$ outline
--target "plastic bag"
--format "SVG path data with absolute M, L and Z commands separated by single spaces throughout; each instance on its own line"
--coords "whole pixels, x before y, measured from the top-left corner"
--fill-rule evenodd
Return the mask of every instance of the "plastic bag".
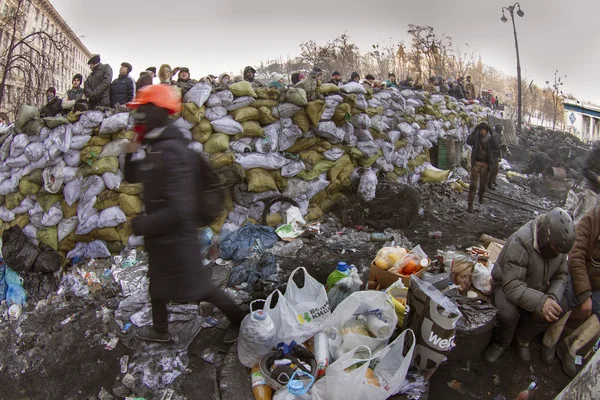
M 92 136 L 84 135 L 80 135 L 82 136 L 73 136 L 71 141 L 71 145 L 70 149 L 73 150 L 82 150 L 88 143 L 91 139 Z
M 253 367 L 260 362 L 261 358 L 271 350 L 275 346 L 276 330 L 275 325 L 269 316 L 262 310 L 257 311 L 253 310 L 253 304 L 259 301 L 263 303 L 263 300 L 256 300 L 250 303 L 250 314 L 245 317 L 241 324 L 239 338 L 237 346 L 239 359 L 242 364 L 249 368 Z
M 222 237 L 219 246 L 222 259 L 232 259 L 237 262 L 241 262 L 247 258 L 256 246 L 263 250 L 267 249 L 273 246 L 279 239 L 273 228 L 267 226 L 251 225 L 247 225 L 236 231 Z
M 334 358 L 338 358 L 358 346 L 362 345 L 366 346 L 375 354 L 388 342 L 397 324 L 397 318 L 394 306 L 386 293 L 374 291 L 360 291 L 352 294 L 341 303 L 337 307 L 323 325 L 321 329 L 334 328 L 339 333 L 334 339 L 329 339 L 330 351 Z M 355 329 L 362 324 L 365 329 Z M 377 332 L 371 332 L 369 328 L 375 330 L 376 327 Z M 376 333 L 377 337 L 373 337 Z
M 198 107 L 202 107 L 208 99 L 211 94 L 212 89 L 212 85 L 207 82 L 199 82 L 186 92 L 183 98 L 183 102 L 191 102 L 195 103 Z
M 53 129 L 50 133 L 48 140 L 56 146 L 62 153 L 66 152 L 70 149 L 72 136 L 71 129 L 71 125 L 62 125 Z
M 54 273 L 60 269 L 61 258 L 58 252 L 45 245 L 41 245 L 41 252 L 38 256 L 33 266 L 32 270 L 33 272 L 48 273 Z
M 66 165 L 64 161 L 61 160 L 55 167 L 49 168 L 44 169 L 43 173 L 44 187 L 47 192 L 55 194 L 59 192 L 61 188 L 64 181 L 64 173 L 63 171 Z
M 101 211 L 99 216 L 97 228 L 115 227 L 127 221 L 127 218 L 125 214 L 118 205 L 108 208 Z
M 34 244 L 33 244 L 29 238 L 18 226 L 14 226 L 5 231 L 2 236 L 2 255 L 7 265 L 15 271 L 19 273 L 26 274 L 32 267 L 40 252 L 39 248 Z
M 79 222 L 77 216 L 66 219 L 64 219 L 58 223 L 58 241 L 61 242 L 65 238 L 75 231 L 77 227 Z
M 276 290 L 269 295 L 265 301 L 264 310 L 272 320 L 276 328 L 276 332 L 275 343 L 289 343 L 294 340 L 298 343 L 302 343 L 312 337 L 316 333 L 307 326 L 304 319 L 300 320 L 298 317 L 300 313 L 284 296 L 279 290 Z M 272 305 L 275 295 L 277 298 L 277 304 Z
M 229 276 L 228 286 L 233 287 L 239 285 L 243 286 L 239 289 L 251 292 L 254 290 L 254 286 L 259 279 L 265 281 L 272 280 L 276 281 L 277 265 L 274 255 L 266 252 L 259 257 L 254 257 L 246 259 L 243 263 L 233 268 Z
M 298 312 L 298 319 L 301 323 L 303 320 L 305 326 L 314 333 L 318 332 L 320 326 L 331 314 L 328 297 L 324 285 L 320 283 L 310 275 L 303 266 L 294 270 L 289 277 L 287 287 L 284 296 Z M 295 274 L 302 269 L 304 274 L 304 282 L 301 289 L 293 279 Z
M 60 222 L 63 217 L 63 213 L 59 201 L 51 206 L 47 213 L 42 217 L 41 224 L 46 227 L 51 227 L 55 226 Z
M 430 376 L 446 358 L 447 355 L 455 345 L 454 341 L 457 324 L 462 315 L 455 303 L 430 284 L 425 282 L 414 275 L 410 278 L 408 297 L 409 312 L 406 317 L 404 326 L 413 330 L 417 338 L 413 365 Z
M 223 90 L 216 93 L 211 94 L 206 102 L 206 106 L 212 108 L 220 106 L 225 107 L 229 106 L 233 101 L 234 97 L 231 91 L 227 90 Z
M 490 295 L 492 291 L 492 281 L 491 270 L 482 264 L 480 263 L 476 263 L 472 276 L 473 282 L 473 286 L 484 294 L 486 295 Z
M 341 279 L 334 284 L 332 288 L 331 286 L 327 294 L 331 310 L 334 311 L 340 303 L 353 293 L 358 292 L 363 283 L 358 273 L 357 269 L 354 267 L 349 271 L 351 271 L 349 276 Z
M 366 346 L 357 346 L 340 357 L 327 368 L 325 376 L 316 382 L 312 390 L 314 396 L 319 400 L 337 400 L 370 399 L 369 397 L 365 397 L 363 392 L 365 383 L 365 377 L 369 369 L 369 361 L 371 358 L 371 350 Z
M 363 200 L 368 201 L 375 199 L 376 195 L 376 190 L 378 181 L 376 173 L 372 170 L 367 170 L 361 177 L 358 189 L 359 194 Z
M 124 178 L 124 173 L 119 170 L 115 173 L 109 172 L 102 174 L 102 177 L 107 188 L 107 189 L 112 190 L 117 190 L 120 186 L 120 185 Z
M 470 298 L 456 293 L 454 294 L 450 293 L 449 297 L 458 307 L 462 315 L 457 324 L 456 329 L 463 334 L 472 335 L 478 334 L 482 331 L 486 331 L 495 324 L 495 318 L 498 310 L 487 300 L 479 298 Z

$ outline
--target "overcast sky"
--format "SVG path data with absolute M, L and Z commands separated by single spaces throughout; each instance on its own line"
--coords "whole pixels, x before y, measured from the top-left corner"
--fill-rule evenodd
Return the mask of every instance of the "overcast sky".
M 312 39 L 322 44 L 346 31 L 365 53 L 372 43 L 407 40 L 406 31 L 409 23 L 434 26 L 436 32 L 450 35 L 456 45 L 464 47 L 466 43 L 482 55 L 484 61 L 511 75 L 516 75 L 516 62 L 511 24 L 500 22 L 501 7 L 512 4 L 501 0 L 371 0 L 363 2 L 310 0 L 287 2 L 272 0 L 224 0 L 211 2 L 194 0 L 179 0 L 172 2 L 161 0 L 50 0 L 92 53 L 101 53 L 103 62 L 109 63 L 116 72 L 121 61 L 128 61 L 135 67 L 132 76 L 136 77 L 147 67 L 168 63 L 172 66 L 189 66 L 193 78 L 229 71 L 239 74 L 245 65 L 255 65 L 264 60 L 299 55 L 299 43 Z M 600 21 L 600 0 L 522 0 L 521 4 L 526 16 L 516 18 L 523 74 L 544 87 L 546 80 L 552 80 L 556 69 L 566 75 L 564 91 L 574 94 L 578 99 L 600 104 L 600 35 L 597 28 Z

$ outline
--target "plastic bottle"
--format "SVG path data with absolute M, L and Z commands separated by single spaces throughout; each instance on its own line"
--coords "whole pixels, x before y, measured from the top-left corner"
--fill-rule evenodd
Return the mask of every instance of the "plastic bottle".
M 257 365 L 252 368 L 251 373 L 252 390 L 254 395 L 255 400 L 272 400 L 273 396 L 273 392 L 272 388 L 268 385 L 264 376 L 260 370 L 260 369 Z
M 275 344 L 276 329 L 273 322 L 267 313 L 263 310 L 259 310 L 253 311 L 252 308 L 255 302 L 264 300 L 255 300 L 250 305 L 251 313 L 245 317 L 241 324 L 238 342 L 238 356 L 241 363 L 247 367 L 250 368 L 259 363 L 261 358 L 271 350 Z
M 329 338 L 326 332 L 321 331 L 317 333 L 314 337 L 314 353 L 317 364 L 318 369 L 317 374 L 317 379 L 326 374 L 326 370 L 329 366 L 330 362 L 329 345 Z
M 349 267 L 346 262 L 339 262 L 336 269 L 328 276 L 326 284 L 326 289 L 327 291 L 331 288 L 340 280 L 350 275 L 351 271 Z
M 522 391 L 516 398 L 515 400 L 524 400 L 533 399 L 533 393 L 536 389 L 537 388 L 537 384 L 535 382 L 531 382 L 526 390 Z
M 312 400 L 313 396 L 308 392 L 314 382 L 314 377 L 301 371 L 296 371 L 292 376 L 286 387 L 280 390 L 273 396 L 273 400 Z M 310 380 L 305 386 L 304 382 L 297 378 L 298 373 L 307 376 Z

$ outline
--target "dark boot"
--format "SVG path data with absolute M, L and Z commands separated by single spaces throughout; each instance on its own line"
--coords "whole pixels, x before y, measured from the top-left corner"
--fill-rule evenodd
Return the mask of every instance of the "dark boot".
M 525 343 L 518 340 L 517 339 L 517 344 L 516 348 L 517 350 L 517 354 L 521 361 L 525 363 L 529 364 L 531 359 L 531 354 L 529 346 L 529 343 Z
M 470 213 L 473 213 L 474 212 L 473 203 L 469 203 L 468 205 L 468 209 L 466 210 Z
M 146 341 L 161 342 L 170 342 L 170 336 L 168 332 L 164 333 L 159 332 L 155 331 L 153 327 L 145 327 L 136 329 L 135 334 L 138 338 Z
M 496 362 L 501 356 L 505 350 L 505 349 L 495 343 L 491 343 L 486 349 L 484 353 L 484 361 L 488 364 L 492 364 Z
M 488 186 L 488 189 L 493 190 L 495 191 L 497 187 L 496 184 L 492 183 L 491 182 Z
M 560 358 L 564 371 L 568 376 L 572 378 L 576 376 L 577 372 L 577 367 L 575 363 L 575 357 L 569 350 L 567 345 L 563 339 L 558 344 L 556 348 L 556 352 Z
M 540 357 L 542 362 L 546 365 L 551 365 L 554 359 L 556 352 L 556 346 L 542 346 L 541 348 Z
M 223 343 L 228 344 L 232 344 L 236 342 L 239 336 L 239 332 L 240 326 L 231 324 L 230 325 L 227 330 L 223 339 Z
M 484 198 L 483 194 L 479 194 L 479 204 L 483 204 L 484 202 Z

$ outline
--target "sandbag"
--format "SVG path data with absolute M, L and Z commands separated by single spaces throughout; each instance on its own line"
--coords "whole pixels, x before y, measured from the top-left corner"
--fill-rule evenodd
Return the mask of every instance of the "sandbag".
M 93 162 L 98 158 L 103 149 L 103 146 L 89 145 L 82 149 L 80 154 L 81 158 L 81 162 L 86 164 L 90 166 L 92 166 Z
M 128 218 L 129 217 L 141 214 L 142 210 L 143 203 L 140 197 L 136 196 L 132 196 L 127 194 L 119 194 L 119 206 Z
M 44 214 L 41 221 L 41 225 L 45 227 L 53 227 L 57 225 L 61 221 L 63 217 L 62 209 L 60 205 L 60 202 L 56 202 L 56 203 L 52 205 L 48 211 Z
M 43 172 L 44 186 L 45 190 L 49 193 L 58 193 L 60 190 L 64 181 L 64 171 L 65 165 L 64 161 L 60 161 L 57 165 L 51 168 L 46 168 Z
M 101 175 L 108 172 L 115 173 L 119 170 L 119 161 L 117 157 L 107 157 L 103 158 L 96 159 L 92 164 L 92 173 L 97 175 Z
M 207 100 L 211 96 L 212 86 L 209 82 L 199 82 L 186 92 L 183 97 L 183 102 L 191 102 L 195 103 L 198 107 L 202 107 Z
M 231 113 L 235 120 L 241 123 L 252 120 L 259 120 L 259 113 L 257 109 L 252 107 L 244 107 L 233 111 Z
M 329 94 L 335 94 L 340 92 L 340 88 L 336 85 L 332 83 L 325 83 L 320 85 L 317 89 L 317 93 L 326 95 Z
M 58 242 L 57 229 L 54 225 L 54 227 L 38 228 L 37 231 L 37 239 L 40 244 L 44 244 L 55 250 L 58 250 Z
M 15 127 L 19 130 L 23 129 L 24 126 L 31 120 L 35 119 L 40 118 L 40 113 L 38 107 L 31 106 L 24 104 L 20 108 L 17 114 L 17 117 L 15 121 Z
M 326 104 L 324 100 L 317 100 L 309 103 L 308 104 L 305 110 L 310 120 L 314 126 L 317 126 L 326 108 Z
M 230 135 L 234 135 L 239 134 L 243 132 L 243 128 L 240 123 L 236 121 L 229 116 L 210 122 L 215 132 L 224 133 Z
M 217 153 L 211 154 L 208 161 L 211 166 L 216 170 L 232 165 L 235 161 L 235 158 L 232 152 L 224 152 L 222 153 Z
M 241 81 L 233 84 L 228 86 L 228 88 L 235 97 L 249 96 L 254 98 L 258 97 L 252 86 L 250 82 L 246 81 Z
M 340 85 L 340 90 L 345 93 L 363 94 L 367 94 L 367 91 L 363 85 L 357 82 L 352 81 L 348 83 L 341 86 Z
M 81 163 L 81 152 L 78 150 L 72 149 L 65 153 L 64 153 L 63 157 L 66 164 L 67 165 L 73 167 L 78 167 Z
M 242 122 L 243 132 L 242 137 L 246 138 L 263 137 L 264 137 L 264 131 L 263 129 L 258 122 L 254 121 L 245 121 L 247 122 Z
M 324 122 L 319 122 L 316 127 L 315 132 L 320 136 L 327 139 L 332 143 L 340 143 L 344 140 L 345 132 L 336 126 L 334 122 L 330 121 L 326 121 Z
M 100 159 L 107 157 L 118 157 L 125 152 L 128 145 L 129 145 L 130 141 L 126 139 L 121 139 L 110 142 L 103 149 L 99 156 Z
M 45 144 L 37 142 L 39 143 L 31 143 L 25 148 L 24 153 L 26 157 L 29 161 L 34 162 L 40 160 L 44 155 L 44 145 Z
M 427 166 L 425 170 L 421 172 L 421 181 L 425 183 L 439 183 L 447 181 L 451 171 L 449 170 L 441 170 L 436 168 L 432 166 Z
M 100 127 L 99 135 L 104 137 L 109 136 L 116 132 L 127 129 L 128 124 L 129 120 L 129 113 L 119 113 L 111 116 L 103 120 Z
M 12 210 L 19 206 L 24 199 L 25 199 L 25 195 L 19 192 L 14 192 L 16 193 L 11 193 L 6 196 L 5 199 L 5 205 L 6 209 L 11 210 Z
M 306 133 L 310 128 L 310 121 L 304 109 L 298 111 L 292 118 L 293 123 L 297 125 L 302 131 Z
M 193 139 L 201 143 L 205 143 L 210 137 L 213 132 L 212 124 L 206 118 L 198 124 L 193 127 L 192 130 Z
M 39 191 L 41 187 L 41 186 L 34 183 L 25 178 L 22 178 L 19 182 L 19 192 L 23 194 L 24 195 L 36 195 Z
M 256 100 L 252 97 L 248 96 L 244 96 L 236 99 L 229 105 L 225 107 L 227 111 L 232 111 L 245 107 L 252 105 Z
M 23 154 L 26 148 L 30 144 L 29 136 L 25 134 L 21 134 L 14 136 L 14 137 L 10 147 L 10 157 L 17 157 Z
M 43 195 L 38 195 L 37 198 L 38 204 L 43 208 L 44 212 L 48 212 L 51 207 L 62 199 L 62 195 L 60 194 L 45 194 Z
M 58 241 L 60 242 L 67 237 L 73 232 L 75 231 L 77 227 L 79 222 L 77 216 L 72 217 L 63 219 L 58 223 L 57 232 Z
M 219 106 L 211 108 L 208 108 L 205 113 L 205 118 L 209 121 L 214 121 L 224 117 L 227 115 L 227 111 L 225 107 Z
M 286 101 L 300 107 L 304 107 L 308 104 L 307 95 L 305 90 L 301 88 L 295 88 L 293 87 L 288 89 L 286 96 Z
M 358 189 L 359 194 L 364 201 L 370 201 L 374 199 L 376 195 L 376 191 L 377 183 L 378 182 L 376 173 L 372 170 L 367 170 L 361 177 Z
M 221 152 L 228 150 L 230 138 L 228 134 L 222 133 L 216 133 L 211 135 L 209 139 L 204 143 L 204 152 L 211 154 Z
M 278 153 L 268 153 L 264 154 L 258 153 L 245 153 L 243 154 L 235 154 L 235 158 L 236 162 L 242 166 L 246 170 L 254 168 L 262 168 L 266 170 L 276 170 L 281 168 L 290 161 Z
M 206 103 L 206 106 L 211 108 L 218 107 L 225 107 L 229 105 L 234 101 L 234 97 L 231 91 L 227 90 L 223 90 L 218 92 L 217 92 L 210 95 Z
M 93 207 L 98 210 L 104 210 L 109 208 L 114 207 L 119 205 L 119 198 L 120 194 L 114 191 L 106 190 L 99 195 Z M 85 207 L 82 204 L 81 207 Z
M 280 119 L 283 118 L 290 118 L 297 112 L 302 108 L 290 103 L 282 103 L 272 108 L 271 111 L 273 116 Z
M 264 106 L 262 106 L 258 108 L 259 114 L 259 119 L 258 119 L 261 125 L 268 125 L 273 123 L 277 121 L 277 118 L 273 116 L 271 109 L 271 108 Z
M 83 186 L 83 178 L 79 177 L 70 182 L 66 184 L 63 190 L 63 194 L 65 202 L 70 206 L 80 199 Z
M 92 198 L 97 196 L 105 190 L 106 188 L 104 181 L 101 176 L 93 175 L 85 179 L 82 187 L 80 201 L 83 203 L 88 203 Z
M 108 172 L 101 174 L 106 186 L 109 190 L 114 190 L 118 189 L 120 185 L 124 178 L 124 173 L 120 170 L 119 169 L 116 173 Z
M 266 170 L 260 168 L 257 168 L 246 171 L 246 178 L 248 182 L 248 190 L 251 192 L 264 192 L 270 190 L 277 190 L 277 187 L 273 178 Z
M 181 117 L 186 121 L 192 124 L 197 124 L 203 119 L 205 112 L 205 106 L 199 106 L 192 102 L 185 102 L 182 106 Z

